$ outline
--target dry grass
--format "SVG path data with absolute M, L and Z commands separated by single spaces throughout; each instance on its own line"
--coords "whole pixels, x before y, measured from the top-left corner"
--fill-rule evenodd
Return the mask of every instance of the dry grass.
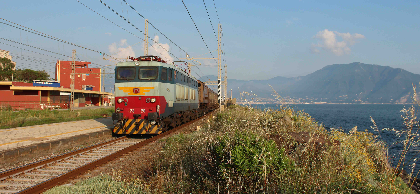
M 390 166 L 388 162 L 387 149 L 384 143 L 371 133 L 358 131 L 355 126 L 349 134 L 335 129 L 328 131 L 312 119 L 308 114 L 285 107 L 281 107 L 277 110 L 267 109 L 263 111 L 257 110 L 249 106 L 231 106 L 221 113 L 217 114 L 202 125 L 199 130 L 188 134 L 178 134 L 163 140 L 159 145 L 163 146 L 150 169 L 130 175 L 137 178 L 128 182 L 135 184 L 142 192 L 151 193 L 414 193 Z M 409 108 L 406 122 L 408 129 L 404 134 L 415 134 L 416 120 L 414 116 L 410 117 L 414 111 Z M 405 135 L 406 141 L 402 141 L 407 149 L 416 145 L 419 141 L 410 135 Z M 401 165 L 408 162 L 402 154 Z
M 359 132 L 355 129 L 349 134 L 336 130 L 329 132 L 315 122 L 305 113 L 288 108 L 283 108 L 276 111 L 271 110 L 261 111 L 246 107 L 234 106 L 224 112 L 217 115 L 202 126 L 201 130 L 187 135 L 183 134 L 168 138 L 164 143 L 164 147 L 154 165 L 152 176 L 142 180 L 143 183 L 148 182 L 150 192 L 187 193 L 255 193 L 263 192 L 268 193 L 351 193 L 355 192 L 368 193 L 413 193 L 399 177 L 395 176 L 388 164 L 383 143 L 376 140 L 372 134 L 364 132 Z M 300 143 L 286 134 L 290 132 L 307 132 L 310 136 L 308 142 Z M 282 139 L 282 143 L 273 145 L 273 134 Z M 314 141 L 321 135 L 324 143 L 320 144 Z M 291 151 L 285 153 L 286 148 Z

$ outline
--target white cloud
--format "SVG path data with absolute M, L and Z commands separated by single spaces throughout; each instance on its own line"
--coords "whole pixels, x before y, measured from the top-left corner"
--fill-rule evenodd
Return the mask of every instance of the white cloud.
M 124 59 L 130 56 L 133 57 L 135 57 L 136 56 L 134 51 L 131 46 L 128 45 L 126 39 L 121 39 L 118 47 L 116 43 L 113 43 L 110 45 L 108 47 L 110 54 L 116 58 L 122 58 Z
M 317 45 L 313 44 L 311 47 L 311 51 L 314 53 L 319 53 L 320 51 L 316 48 L 322 48 L 329 51 L 333 52 L 335 55 L 340 56 L 344 54 L 350 54 L 351 50 L 349 46 L 354 45 L 358 39 L 366 38 L 365 37 L 365 36 L 361 34 L 356 33 L 352 35 L 353 34 L 347 33 L 342 33 L 335 31 L 330 31 L 326 29 L 322 31 L 319 31 L 315 37 L 321 41 Z M 341 37 L 342 41 L 337 41 L 337 36 Z
M 164 60 L 169 63 L 171 63 L 173 62 L 173 58 L 171 56 L 168 51 L 169 51 L 170 47 L 168 44 L 159 43 L 159 36 L 156 35 L 153 40 L 152 43 L 152 47 L 149 47 L 149 55 L 154 55 L 159 56 Z
M 104 33 L 107 35 L 111 36 L 112 34 L 108 32 L 109 33 Z

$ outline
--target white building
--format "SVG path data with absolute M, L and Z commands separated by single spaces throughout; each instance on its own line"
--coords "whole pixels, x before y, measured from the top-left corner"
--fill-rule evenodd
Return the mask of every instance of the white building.
M 14 62 L 12 61 L 12 57 L 9 53 L 9 51 L 4 50 L 0 49 L 0 58 L 5 58 L 10 59 L 13 64 L 15 65 L 14 70 L 16 67 L 16 62 Z M 4 64 L 0 63 L 0 66 L 3 67 L 3 65 Z

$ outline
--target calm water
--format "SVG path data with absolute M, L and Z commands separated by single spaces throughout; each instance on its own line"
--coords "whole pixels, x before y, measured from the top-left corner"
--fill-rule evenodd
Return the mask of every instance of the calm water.
M 347 132 L 356 125 L 359 131 L 364 131 L 366 128 L 370 132 L 377 134 L 371 127 L 373 125 L 370 119 L 370 115 L 374 119 L 379 129 L 386 128 L 404 129 L 401 109 L 410 107 L 412 105 L 377 104 L 301 104 L 297 105 L 287 105 L 296 110 L 302 110 L 307 113 L 313 118 L 321 124 L 322 123 L 327 129 L 332 128 L 341 128 Z M 381 131 L 382 140 L 389 146 L 393 144 L 397 139 L 393 132 Z M 402 148 L 401 143 L 390 147 L 389 152 L 389 156 L 398 156 Z M 253 105 L 253 107 L 260 109 L 269 108 L 277 110 L 278 106 L 269 104 L 271 105 Z M 420 150 L 420 148 L 416 148 L 408 153 L 407 159 L 411 157 L 420 157 L 419 151 L 414 151 L 416 150 Z M 398 157 L 391 159 L 391 164 L 395 167 L 398 162 Z M 420 171 L 420 161 L 418 161 L 416 165 L 415 172 Z M 416 106 L 416 110 L 420 108 L 420 107 Z M 404 169 L 408 171 L 408 166 Z

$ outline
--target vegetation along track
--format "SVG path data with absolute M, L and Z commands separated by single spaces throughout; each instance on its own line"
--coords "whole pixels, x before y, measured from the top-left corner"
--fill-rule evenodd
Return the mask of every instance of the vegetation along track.
M 171 134 L 193 123 L 198 120 L 212 114 L 208 114 L 204 116 L 184 124 L 159 135 L 144 140 L 127 138 L 126 136 L 78 150 L 40 161 L 5 171 L 0 174 L 0 193 L 41 193 L 74 177 L 81 175 L 85 172 L 122 156 L 123 155 L 142 147 L 148 144 Z

